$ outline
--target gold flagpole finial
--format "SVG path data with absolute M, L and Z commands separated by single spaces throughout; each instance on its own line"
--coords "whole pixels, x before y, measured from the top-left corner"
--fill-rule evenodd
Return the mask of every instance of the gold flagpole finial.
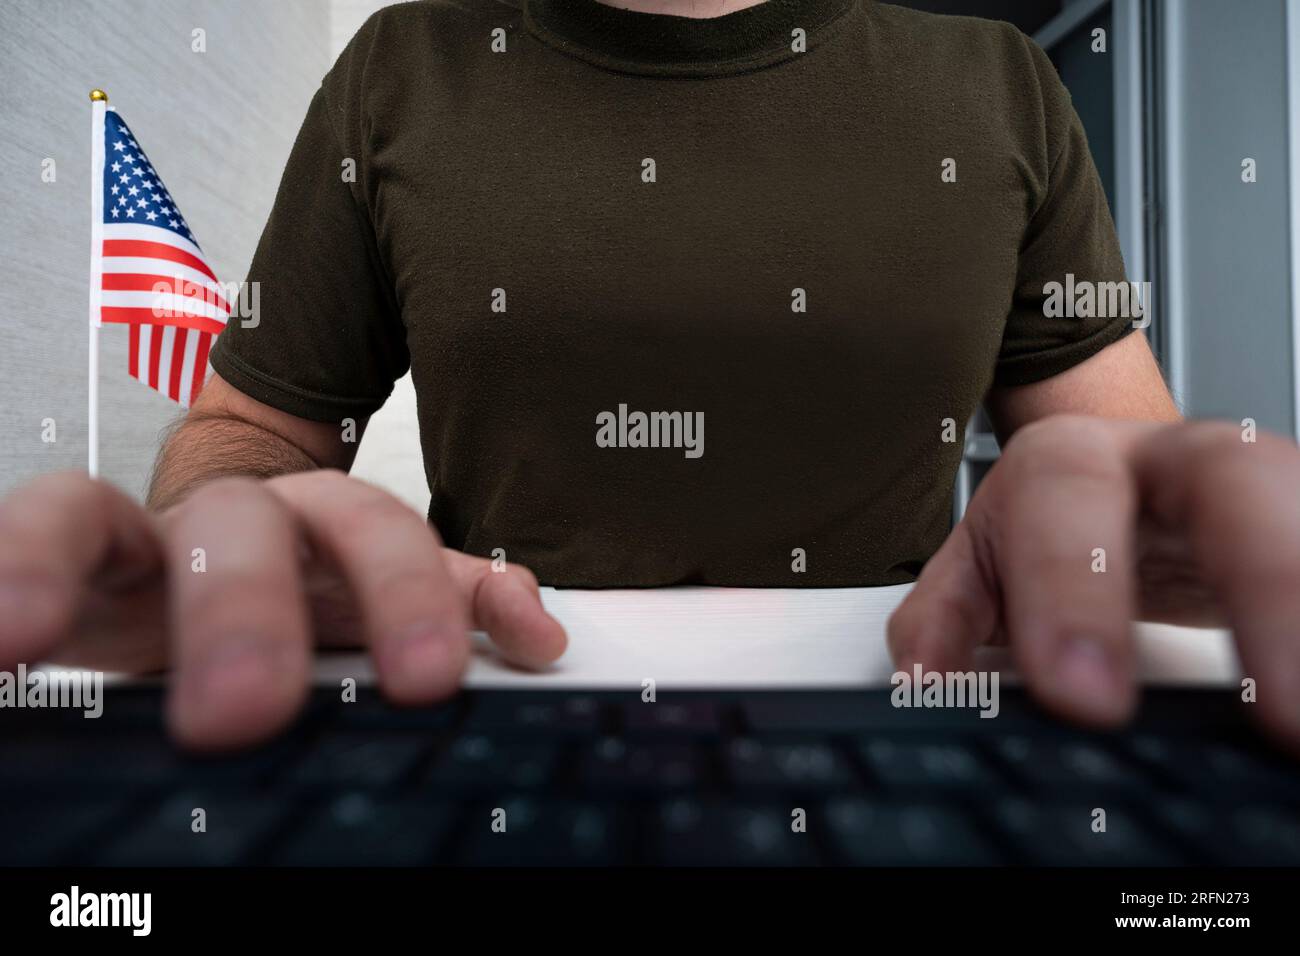
M 89 92 L 89 97 L 92 102 L 108 102 L 108 96 L 102 89 L 95 89 Z

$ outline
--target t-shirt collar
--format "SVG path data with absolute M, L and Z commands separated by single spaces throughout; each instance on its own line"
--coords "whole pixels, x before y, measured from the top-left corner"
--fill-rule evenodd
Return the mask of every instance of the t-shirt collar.
M 804 30 L 808 48 L 858 0 L 768 0 L 721 16 L 700 18 L 646 13 L 615 7 L 593 0 L 525 0 L 525 24 L 536 37 L 569 54 L 618 71 L 664 75 L 715 75 L 762 67 L 797 55 L 795 29 Z

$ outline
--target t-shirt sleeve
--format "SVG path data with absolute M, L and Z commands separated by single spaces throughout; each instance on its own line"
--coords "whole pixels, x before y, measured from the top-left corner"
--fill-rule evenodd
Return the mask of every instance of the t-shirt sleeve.
M 1005 327 L 994 379 L 996 385 L 1025 385 L 1054 376 L 1089 358 L 1133 329 L 1132 314 L 1083 317 L 1068 314 L 1048 314 L 1046 284 L 1067 285 L 1067 275 L 1074 275 L 1074 282 L 1121 283 L 1127 279 L 1118 237 L 1081 120 L 1051 61 L 1037 45 L 1025 38 L 1033 65 L 1031 81 L 1043 121 L 1038 143 L 1027 148 L 1026 168 L 1046 167 L 1034 197 L 1036 203 L 1021 243 L 1012 305 Z
M 371 414 L 385 402 L 395 382 L 409 368 L 409 353 L 391 281 L 382 262 L 364 195 L 345 175 L 345 156 L 334 130 L 325 86 L 314 95 L 286 166 L 272 210 L 256 250 L 247 280 L 257 285 L 257 322 L 233 315 L 214 345 L 210 360 L 214 369 L 235 388 L 270 406 L 309 420 L 330 421 Z

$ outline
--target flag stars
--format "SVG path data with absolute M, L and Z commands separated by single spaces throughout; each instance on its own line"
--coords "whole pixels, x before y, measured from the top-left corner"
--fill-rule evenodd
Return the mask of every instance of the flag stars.
M 128 133 L 124 123 L 111 112 L 108 118 L 108 145 L 111 149 L 105 165 L 105 186 L 112 198 L 105 202 L 107 220 L 138 220 L 171 230 L 191 242 L 196 240 L 157 171 L 140 146 Z

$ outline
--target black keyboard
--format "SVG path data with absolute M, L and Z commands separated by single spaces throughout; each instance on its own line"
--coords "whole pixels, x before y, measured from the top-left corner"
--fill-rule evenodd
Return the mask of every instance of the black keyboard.
M 1149 690 L 1139 720 L 1121 734 L 1095 734 L 1060 725 L 1038 712 L 1018 690 L 1003 690 L 999 717 L 982 720 L 974 710 L 895 710 L 886 691 L 661 692 L 656 703 L 643 703 L 638 692 L 471 692 L 437 708 L 399 711 L 363 689 L 357 702 L 342 703 L 337 689 L 317 690 L 299 723 L 267 747 L 226 757 L 198 758 L 173 750 L 163 734 L 159 688 L 108 688 L 102 718 L 90 721 L 75 711 L 0 710 L 0 865 L 216 866 L 233 865 L 778 865 L 1300 865 L 1300 765 L 1267 749 L 1229 690 Z

